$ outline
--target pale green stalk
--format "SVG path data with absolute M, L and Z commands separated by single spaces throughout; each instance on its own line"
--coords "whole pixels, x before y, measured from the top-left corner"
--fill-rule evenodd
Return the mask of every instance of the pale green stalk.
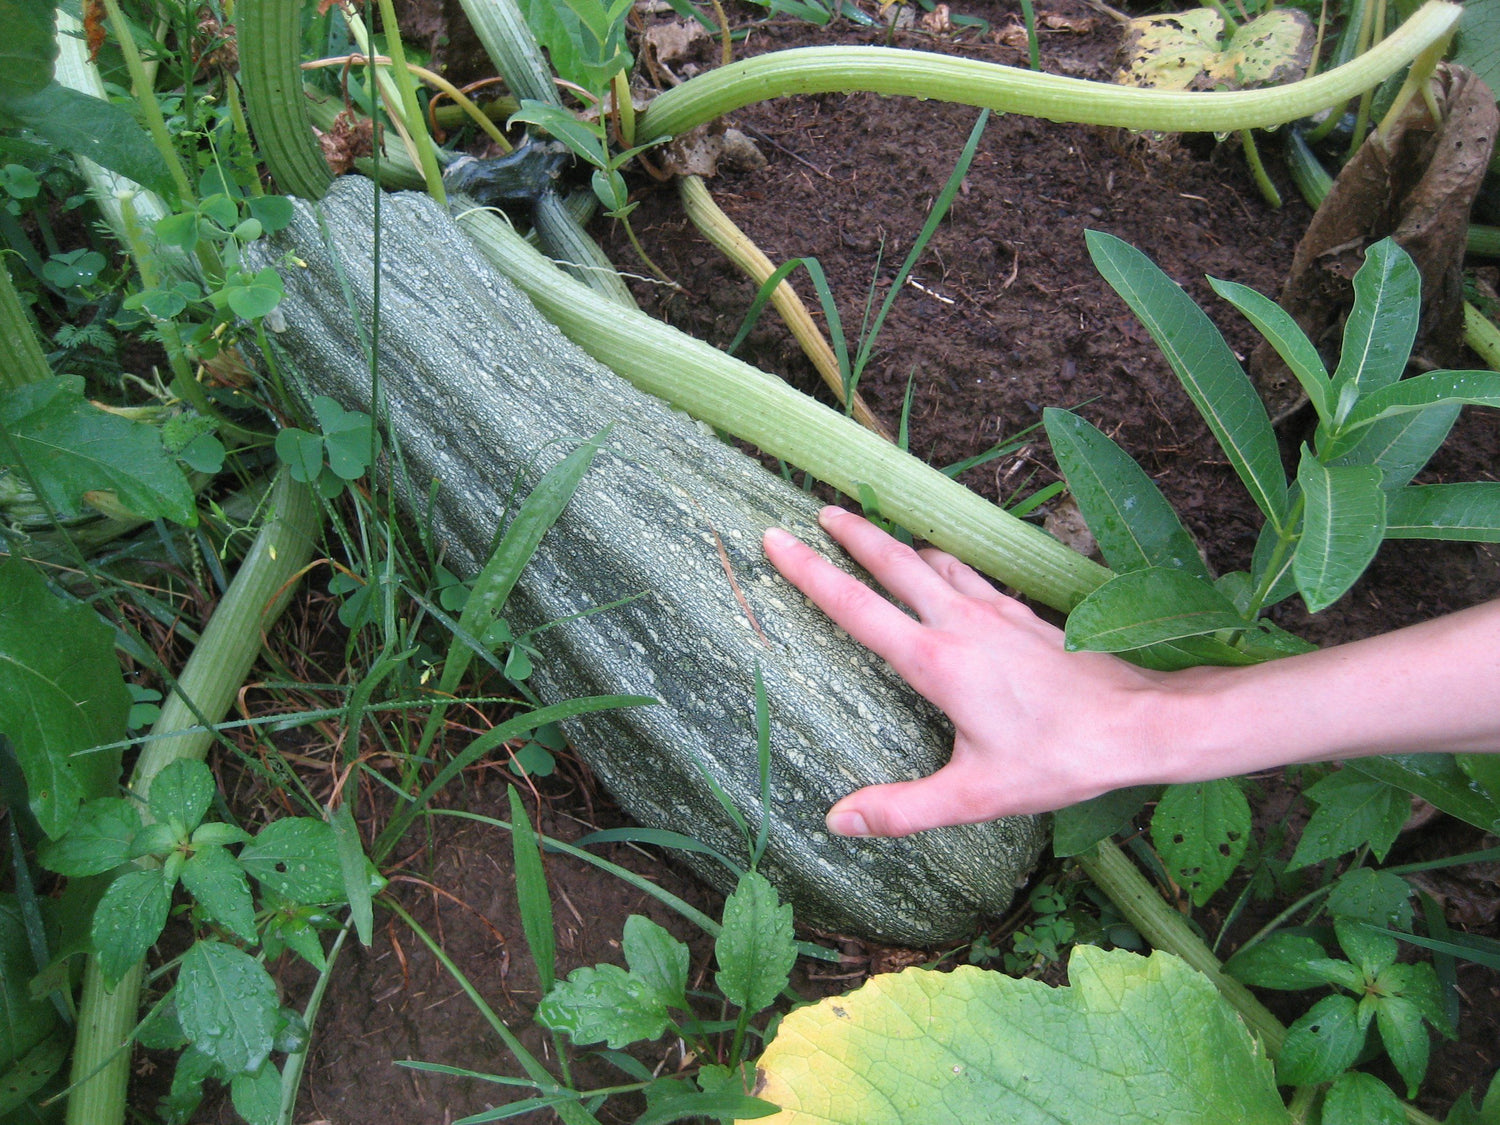
M 8 268 L 0 264 L 0 392 L 17 390 L 24 386 L 50 377 L 52 373 L 37 338 L 37 334 L 12 282 Z
M 156 146 L 166 165 L 183 202 L 189 206 L 196 202 L 195 194 L 169 134 L 153 91 L 151 80 L 145 69 L 130 29 L 116 0 L 103 0 L 111 29 L 121 51 L 132 81 L 134 99 Z
M 881 47 L 815 47 L 776 52 L 706 72 L 657 97 L 637 120 L 637 143 L 674 136 L 746 105 L 784 95 L 859 91 L 935 99 L 1054 120 L 1167 132 L 1228 132 L 1248 128 L 1269 128 L 1304 117 L 1375 87 L 1453 29 L 1463 9 L 1447 0 L 1429 0 L 1397 32 L 1352 62 L 1310 78 L 1275 88 L 1228 92 L 1179 92 L 1120 86 L 923 52 Z
M 459 0 L 476 35 L 516 99 L 529 99 L 560 107 L 562 100 L 536 39 L 524 19 L 515 0 Z
M 922 538 L 1049 605 L 1066 611 L 1109 576 L 1110 572 L 870 432 L 840 412 L 821 405 L 782 381 L 640 312 L 602 302 L 523 241 L 504 220 L 477 209 L 459 218 L 482 252 L 525 291 L 544 316 L 589 353 L 642 390 L 813 474 L 848 495 L 858 495 L 861 483 L 873 489 L 884 514 Z
M 321 521 L 321 506 L 307 486 L 294 482 L 284 471 L 271 488 L 271 512 L 184 668 L 153 729 L 154 738 L 145 744 L 129 785 L 144 809 L 151 782 L 168 763 L 181 759 L 202 760 L 215 734 L 202 726 L 202 719 L 216 723 L 228 710 L 260 650 L 263 629 L 285 608 L 300 572 L 311 557 Z M 68 1099 L 67 1125 L 117 1125 L 124 1120 L 130 1057 L 127 1039 L 136 1022 L 142 965 L 126 973 L 113 991 L 105 990 L 96 958 L 90 958 L 87 966 L 71 1075 L 76 1085 Z
M 431 138 L 422 123 L 422 114 L 417 98 L 414 80 L 408 66 L 393 6 L 393 0 L 378 0 L 386 34 L 387 46 L 393 65 L 392 78 L 399 94 L 402 115 L 412 135 L 429 194 L 440 203 L 446 205 L 446 194 Z

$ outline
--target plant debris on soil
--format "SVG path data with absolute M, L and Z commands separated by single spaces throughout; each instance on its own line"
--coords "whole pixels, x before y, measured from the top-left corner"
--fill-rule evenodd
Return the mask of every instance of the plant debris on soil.
M 1092 268 L 1083 231 L 1105 230 L 1140 248 L 1203 305 L 1242 357 L 1258 340 L 1249 326 L 1207 288 L 1208 273 L 1276 294 L 1311 216 L 1275 159 L 1276 139 L 1261 141 L 1287 205 L 1273 212 L 1254 187 L 1237 145 L 1207 137 L 1160 137 L 1004 115 L 991 120 L 954 206 L 895 304 L 858 391 L 893 431 L 911 381 L 910 451 L 933 464 L 950 465 L 1038 424 L 1044 406 L 1075 408 L 1137 458 L 1169 498 L 1219 573 L 1248 565 L 1259 516 L 1148 335 Z M 708 184 L 717 202 L 773 261 L 816 256 L 831 281 L 845 326 L 858 329 L 872 294 L 878 305 L 953 166 L 978 112 L 968 107 L 860 94 L 786 98 L 731 115 L 768 161 L 757 170 L 724 171 Z M 396 1067 L 392 1060 L 415 1059 L 503 1074 L 518 1070 L 457 983 L 407 929 L 378 919 L 372 949 L 348 942 L 318 1018 L 297 1120 L 357 1125 L 392 1119 L 437 1125 L 521 1095 L 516 1089 Z M 434 934 L 480 994 L 543 1059 L 550 1047 L 528 1020 L 537 989 L 517 917 L 508 836 L 490 827 L 439 817 L 411 835 L 393 894 Z M 1277 623 L 1321 645 L 1358 638 L 1469 606 L 1500 593 L 1500 552 L 1487 544 L 1389 543 L 1358 586 L 1317 619 L 1288 602 L 1273 613 Z M 734 336 L 756 291 L 686 221 L 673 189 L 640 178 L 634 224 L 648 252 L 683 289 L 636 281 L 636 297 L 651 314 L 722 347 Z M 711 944 L 654 900 L 579 862 L 550 857 L 561 974 L 618 955 L 626 914 L 643 912 L 693 944 L 695 981 L 711 968 Z M 975 0 L 952 10 L 988 21 L 988 29 L 961 29 L 925 16 L 903 30 L 777 21 L 755 25 L 735 57 L 809 44 L 886 43 L 1027 65 L 1018 6 Z M 1458 1044 L 1438 1044 L 1427 1090 L 1434 1108 L 1493 1072 L 1500 1035 L 1495 975 L 1466 967 L 1459 977 L 1465 1003 Z M 1109 81 L 1118 65 L 1119 26 L 1108 13 L 1077 0 L 1041 0 L 1042 68 L 1053 73 Z M 408 4 L 408 38 L 431 46 L 456 80 L 484 77 L 490 70 L 453 0 Z M 1500 442 L 1493 412 L 1468 409 L 1423 480 L 1493 480 Z M 1010 504 L 1058 478 L 1039 429 L 1019 452 L 964 473 L 962 482 L 989 499 Z M 606 798 L 553 778 L 542 780 L 542 829 L 568 840 L 613 817 Z M 739 355 L 825 401 L 827 393 L 789 335 L 768 313 Z M 1500 888 L 1492 870 L 1443 874 L 1450 924 L 1495 937 Z M 670 861 L 618 846 L 611 856 L 715 914 L 718 905 Z M 472 777 L 452 801 L 481 813 L 507 816 L 499 768 Z M 1479 843 L 1454 824 L 1411 832 L 1397 850 L 1463 852 Z M 670 64 L 679 77 L 717 64 L 720 44 L 699 38 Z M 597 232 L 622 270 L 643 272 L 621 232 L 599 225 Z M 288 1000 L 299 1003 L 308 985 L 304 967 L 283 963 Z M 1304 436 L 1294 417 L 1281 433 L 1291 465 Z M 792 279 L 812 308 L 811 290 L 801 274 Z M 854 987 L 860 972 L 822 987 Z M 902 957 L 866 950 L 888 966 Z M 608 1076 L 574 1071 L 582 1083 Z

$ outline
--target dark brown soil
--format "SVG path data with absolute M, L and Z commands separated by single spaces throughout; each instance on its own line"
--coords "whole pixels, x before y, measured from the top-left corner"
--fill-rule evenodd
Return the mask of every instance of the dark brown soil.
M 1084 229 L 1106 230 L 1141 248 L 1209 310 L 1239 353 L 1248 355 L 1256 337 L 1204 284 L 1205 273 L 1276 292 L 1308 216 L 1266 145 L 1287 205 L 1273 212 L 1260 199 L 1234 143 L 1173 140 L 1003 116 L 990 122 L 959 198 L 893 309 L 859 390 L 893 429 L 911 378 L 910 449 L 938 466 L 958 461 L 1038 422 L 1044 406 L 1074 406 L 1139 459 L 1176 507 L 1219 571 L 1246 567 L 1259 523 L 1253 507 L 1147 335 L 1093 269 L 1084 246 Z M 722 175 L 710 184 L 717 201 L 774 261 L 814 255 L 830 278 L 845 326 L 858 327 L 870 292 L 880 301 L 976 120 L 972 108 L 866 96 L 829 96 L 770 102 L 733 115 L 769 159 L 764 169 Z M 406 927 L 380 918 L 374 949 L 346 949 L 321 1014 L 297 1120 L 357 1125 L 393 1119 L 439 1125 L 516 1095 L 504 1087 L 396 1068 L 392 1060 L 411 1058 L 499 1073 L 518 1073 L 515 1064 L 455 983 Z M 472 823 L 440 819 L 403 870 L 439 889 L 404 883 L 397 894 L 533 1051 L 547 1051 L 527 1019 L 537 991 L 516 913 L 507 835 Z M 1500 554 L 1488 546 L 1392 543 L 1350 595 L 1313 621 L 1294 605 L 1278 611 L 1281 624 L 1321 644 L 1363 636 L 1476 603 L 1500 592 Z M 697 336 L 726 345 L 755 292 L 685 221 L 673 191 L 642 181 L 635 226 L 648 251 L 686 292 L 641 282 L 635 289 L 644 308 Z M 550 860 L 563 970 L 617 957 L 621 926 L 629 912 L 645 912 L 686 938 L 690 929 L 635 890 L 580 864 Z M 1492 1071 L 1497 1045 L 1494 974 L 1466 971 L 1462 1042 L 1437 1052 L 1431 1087 L 1435 1105 Z M 1110 77 L 1117 35 L 1113 21 L 1077 0 L 1055 0 L 1046 12 L 1073 22 L 1042 37 L 1044 69 L 1097 80 Z M 1471 410 L 1434 463 L 1430 480 L 1494 479 L 1500 440 L 1494 414 Z M 1011 501 L 1056 479 L 1045 441 L 1039 436 L 1024 451 L 967 473 L 963 482 L 992 500 Z M 740 354 L 821 398 L 826 396 L 787 333 L 766 316 Z M 788 23 L 756 27 L 738 55 L 811 43 L 886 41 L 886 33 L 843 25 L 824 30 Z M 1024 65 L 1024 50 L 973 31 L 957 36 L 897 32 L 893 42 Z M 477 77 L 465 27 L 428 6 L 421 32 L 460 77 Z M 1495 936 L 1494 884 L 1480 881 L 1455 911 L 1454 924 Z M 587 807 L 577 792 L 555 791 L 542 827 L 566 838 L 577 835 Z M 706 898 L 670 866 L 620 849 L 616 857 L 678 893 Z M 464 792 L 467 807 L 504 817 L 504 788 L 494 776 Z M 993 0 L 969 0 L 961 11 L 986 18 L 996 32 L 1019 19 L 1018 8 Z M 637 268 L 620 233 L 600 230 L 615 261 Z M 700 937 L 694 947 L 696 974 L 708 967 L 709 950 Z M 710 66 L 717 46 L 704 43 L 695 63 Z M 1288 456 L 1304 435 L 1287 432 Z M 289 996 L 306 984 L 292 972 Z

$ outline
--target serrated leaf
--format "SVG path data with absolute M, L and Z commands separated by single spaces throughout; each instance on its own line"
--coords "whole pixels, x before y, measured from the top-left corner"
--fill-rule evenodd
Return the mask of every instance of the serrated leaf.
M 119 751 L 83 752 L 123 737 L 130 701 L 113 651 L 114 633 L 88 606 L 57 598 L 30 564 L 11 556 L 0 563 L 0 727 L 10 739 L 27 780 L 30 809 L 47 835 L 58 839 L 72 822 L 81 800 L 116 792 L 120 767 Z
M 178 759 L 163 767 L 151 783 L 148 806 L 157 821 L 178 823 L 189 833 L 199 825 L 211 804 L 217 788 L 210 768 L 201 761 L 193 759 Z
M 82 378 L 64 375 L 27 385 L 0 399 L 0 424 L 9 429 L 17 454 L 46 500 L 65 518 L 75 518 L 83 512 L 82 497 L 88 491 L 114 492 L 125 507 L 144 518 L 164 517 L 188 526 L 196 524 L 195 497 L 175 459 L 165 451 L 156 428 L 102 411 L 84 400 Z
M 1081 854 L 1101 841 L 1123 830 L 1141 809 L 1161 792 L 1162 786 L 1140 786 L 1114 791 L 1059 811 L 1054 815 L 1053 834 L 1053 853 L 1060 858 Z
M 257 938 L 254 906 L 245 872 L 223 846 L 209 845 L 196 848 L 182 868 L 181 883 L 194 898 L 205 916 L 253 945 Z
M 659 991 L 650 983 L 615 965 L 603 964 L 574 970 L 566 980 L 557 982 L 538 1007 L 536 1020 L 547 1028 L 566 1032 L 576 1044 L 585 1044 L 603 1041 L 611 1048 L 620 1049 L 636 1042 L 656 1040 L 670 1025 L 670 1018 Z
M 183 957 L 174 991 L 179 1021 L 192 1046 L 221 1065 L 229 1076 L 255 1071 L 267 1060 L 273 1044 L 279 1006 L 275 983 L 257 960 L 230 945 L 213 941 L 197 941 Z
M 1475 542 L 1500 542 L 1500 482 L 1463 482 L 1461 483 L 1409 486 L 1387 494 L 1386 538 L 1394 539 L 1438 539 Z
M 111 882 L 96 908 L 91 927 L 91 941 L 99 959 L 100 968 L 107 985 L 112 988 L 122 975 L 140 961 L 163 932 L 170 908 L 172 888 L 160 868 L 126 871 Z
M 1372 979 L 1395 963 L 1399 948 L 1395 939 L 1378 930 L 1360 923 L 1348 920 L 1337 920 L 1334 927 L 1340 946 L 1353 963 L 1359 967 L 1365 977 Z
M 1356 1001 L 1347 996 L 1335 995 L 1319 1000 L 1306 1014 L 1291 1025 L 1276 1063 L 1277 1080 L 1282 1084 L 1295 1086 L 1310 1085 L 1330 1081 L 1352 1065 L 1363 1047 L 1366 1035 L 1358 1017 Z
M 1134 460 L 1108 437 L 1077 414 L 1049 407 L 1042 416 L 1056 458 L 1073 496 L 1108 565 L 1119 574 L 1158 565 L 1209 578 L 1196 544 L 1157 487 Z
M 1407 1098 L 1414 1098 L 1426 1073 L 1430 1055 L 1430 1036 L 1423 1023 L 1421 1010 L 1410 1001 L 1398 996 L 1385 996 L 1376 1001 L 1375 1022 L 1387 1054 L 1407 1086 Z
M 687 1008 L 686 991 L 690 961 L 689 948 L 660 926 L 644 916 L 631 914 L 625 921 L 623 936 L 623 949 L 630 973 L 655 988 L 665 1003 L 673 1007 Z
M 1152 838 L 1173 879 L 1188 891 L 1195 905 L 1202 906 L 1220 889 L 1234 871 L 1248 846 L 1251 828 L 1251 809 L 1237 783 L 1227 780 L 1168 786 L 1152 817 Z
M 214 1059 L 190 1046 L 178 1056 L 168 1095 L 162 1100 L 160 1107 L 165 1125 L 188 1125 L 203 1096 L 203 1083 L 215 1070 L 217 1064 Z
M 1377 861 L 1383 860 L 1410 813 L 1410 800 L 1405 792 L 1356 771 L 1340 770 L 1307 789 L 1304 794 L 1318 805 L 1303 831 L 1287 870 L 1291 870 L 1339 856 L 1367 843 Z
M 1331 1085 L 1324 1099 L 1321 1114 L 1321 1125 L 1402 1125 L 1406 1120 L 1405 1111 L 1399 1100 L 1386 1084 L 1373 1076 L 1362 1072 L 1352 1071 L 1339 1076 Z
M 741 875 L 735 890 L 726 901 L 722 919 L 723 927 L 715 941 L 715 954 L 720 967 L 715 976 L 716 984 L 728 1002 L 754 1013 L 770 1005 L 787 985 L 796 954 L 792 925 L 792 906 L 781 903 L 773 886 L 764 876 L 752 870 Z
M 1328 912 L 1336 918 L 1402 930 L 1409 929 L 1412 917 L 1411 887 L 1404 879 L 1394 873 L 1361 866 L 1346 873 L 1336 882 L 1327 899 Z
M 142 826 L 141 814 L 135 802 L 124 798 L 106 797 L 84 803 L 70 828 L 60 839 L 44 841 L 39 848 L 39 862 L 47 869 L 67 877 L 82 877 L 105 873 L 131 859 L 131 842 Z
M 1244 628 L 1246 623 L 1232 602 L 1206 580 L 1181 571 L 1162 567 L 1153 567 L 1115 576 L 1089 594 L 1069 613 L 1064 637 L 1069 650 L 1120 652 L 1227 629 Z
M 1311 963 L 1326 959 L 1328 954 L 1321 944 L 1311 937 L 1299 934 L 1277 933 L 1256 944 L 1233 955 L 1225 964 L 1226 971 L 1241 982 L 1255 987 L 1294 991 L 1310 989 L 1324 982 L 1324 975 L 1306 968 Z
M 1332 395 L 1342 403 L 1347 389 L 1352 387 L 1359 398 L 1396 382 L 1402 376 L 1415 338 L 1420 311 L 1421 277 L 1410 257 L 1389 237 L 1370 246 L 1353 282 L 1354 302 L 1346 322 L 1339 364 L 1333 376 Z
M 1386 495 L 1381 488 L 1382 472 L 1372 466 L 1323 466 L 1305 447 L 1297 479 L 1306 501 L 1302 528 L 1293 559 L 1293 573 L 1299 590 L 1310 612 L 1317 612 L 1336 602 L 1367 569 L 1384 537 L 1386 520 Z
M 256 1072 L 236 1074 L 230 1083 L 231 1097 L 235 1109 L 249 1125 L 274 1125 L 281 1120 L 282 1079 L 280 1071 L 268 1059 Z
M 345 897 L 343 876 L 333 831 L 325 821 L 303 817 L 286 817 L 274 821 L 261 831 L 253 842 L 242 849 L 238 857 L 240 865 L 261 884 L 293 902 L 307 904 L 343 902 Z
M 1079 945 L 1069 959 L 1070 987 L 1057 988 L 964 965 L 948 973 L 915 969 L 875 977 L 851 993 L 790 1012 L 760 1061 L 758 1095 L 783 1107 L 774 1121 L 791 1125 L 959 1125 L 1006 1121 L 1107 1121 L 1114 1125 L 1155 1125 L 1166 1120 L 1188 1125 L 1288 1123 L 1264 1054 L 1211 982 L 1171 955 L 1158 952 L 1149 957 Z
M 1126 302 L 1156 342 L 1258 507 L 1272 524 L 1279 524 L 1285 514 L 1287 487 L 1277 442 L 1265 407 L 1250 380 L 1217 329 L 1186 293 L 1139 251 L 1116 237 L 1092 230 L 1085 233 L 1089 251 L 1102 276 Z

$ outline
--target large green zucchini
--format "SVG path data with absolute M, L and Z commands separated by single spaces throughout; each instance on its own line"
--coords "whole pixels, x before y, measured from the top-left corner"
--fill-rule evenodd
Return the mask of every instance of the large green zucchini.
M 940 830 L 901 840 L 847 840 L 827 835 L 822 816 L 833 800 L 862 785 L 921 776 L 946 760 L 952 734 L 942 716 L 787 585 L 764 560 L 759 543 L 766 526 L 784 526 L 833 554 L 815 521 L 817 503 L 693 421 L 630 386 L 568 341 L 476 253 L 449 216 L 424 195 L 390 195 L 381 200 L 380 402 L 390 439 L 399 443 L 418 503 L 435 496 L 429 518 L 456 571 L 474 573 L 483 562 L 516 477 L 529 483 L 577 442 L 613 422 L 607 443 L 510 598 L 507 614 L 515 628 L 564 621 L 533 636 L 541 655 L 530 683 L 545 701 L 598 693 L 644 693 L 660 704 L 581 718 L 568 731 L 577 749 L 625 810 L 642 824 L 685 831 L 733 855 L 744 847 L 698 771 L 703 765 L 753 825 L 760 822 L 752 673 L 759 662 L 769 694 L 772 753 L 771 825 L 763 869 L 810 927 L 921 947 L 970 934 L 978 918 L 1003 911 L 1035 861 L 1045 833 L 1034 817 Z M 371 371 L 339 275 L 347 278 L 368 326 L 372 285 L 372 187 L 365 179 L 345 178 L 315 210 L 303 203 L 281 243 L 306 265 L 285 266 L 284 325 L 275 337 L 307 391 L 368 409 Z M 710 864 L 699 870 L 722 885 L 725 872 Z M 634 599 L 604 612 L 576 616 L 619 599 Z

